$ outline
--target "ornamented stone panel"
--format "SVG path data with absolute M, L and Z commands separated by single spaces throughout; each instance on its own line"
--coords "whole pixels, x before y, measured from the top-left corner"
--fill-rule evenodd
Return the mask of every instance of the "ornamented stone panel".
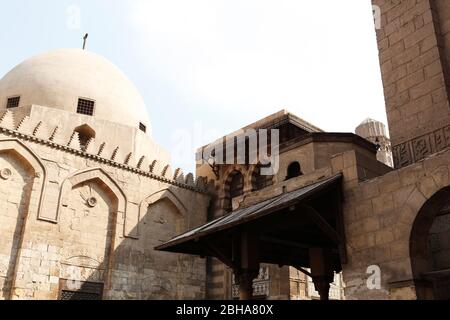
M 432 153 L 432 151 L 430 143 L 430 136 L 422 136 L 412 141 L 413 152 L 414 158 L 416 161 L 421 160 L 427 156 L 428 155 Z
M 419 161 L 434 153 L 445 149 L 450 146 L 450 126 L 448 126 L 431 133 L 406 142 L 393 147 L 394 164 L 396 169 L 407 166 L 417 161 Z
M 412 163 L 412 161 L 409 146 L 407 143 L 406 143 L 393 147 L 394 164 L 395 168 L 398 168 L 406 166 Z
M 268 265 L 263 267 L 260 267 L 259 274 L 257 278 L 253 282 L 253 293 L 255 297 L 261 297 L 265 298 L 270 296 L 270 282 L 269 269 Z M 232 281 L 232 298 L 235 299 L 239 298 L 239 286 L 236 282 L 233 274 Z

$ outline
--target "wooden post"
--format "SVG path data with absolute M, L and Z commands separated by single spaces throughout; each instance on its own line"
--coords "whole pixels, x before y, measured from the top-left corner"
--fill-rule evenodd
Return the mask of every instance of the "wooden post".
M 329 300 L 330 281 L 328 277 L 324 276 L 314 276 L 313 279 L 314 286 L 320 296 L 320 300 Z
M 318 292 L 321 300 L 329 300 L 329 295 L 330 283 L 332 283 L 334 278 L 334 271 L 332 267 L 332 259 L 330 250 L 325 248 L 309 248 L 309 254 L 312 278 L 315 288 Z
M 253 280 L 257 277 L 258 273 L 253 271 L 245 270 L 240 275 L 239 280 L 240 300 L 252 300 L 253 296 Z
M 242 232 L 240 236 L 240 270 L 234 274 L 237 274 L 239 280 L 240 292 L 240 300 L 251 300 L 253 297 L 253 280 L 258 276 L 259 272 L 258 242 L 257 235 L 246 232 Z

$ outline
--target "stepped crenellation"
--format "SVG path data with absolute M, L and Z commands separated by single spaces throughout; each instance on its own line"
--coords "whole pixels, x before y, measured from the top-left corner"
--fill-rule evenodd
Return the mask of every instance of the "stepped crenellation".
M 7 110 L 0 116 L 0 128 L 13 132 L 22 136 L 41 140 L 42 143 L 47 143 L 53 147 L 59 146 L 63 149 L 77 151 L 78 153 L 100 158 L 99 160 L 108 161 L 128 167 L 134 171 L 139 171 L 146 172 L 152 176 L 177 185 L 183 187 L 194 188 L 204 193 L 214 185 L 214 181 L 208 181 L 203 177 L 198 177 L 195 179 L 193 173 L 184 174 L 181 168 L 177 168 L 173 172 L 170 164 L 164 164 L 157 160 L 150 160 L 150 157 L 146 155 L 136 155 L 132 152 L 127 152 L 119 148 L 119 146 L 112 146 L 107 143 L 96 138 L 90 138 L 83 146 L 80 140 L 79 132 L 74 130 L 71 134 L 69 138 L 64 137 L 62 130 L 57 126 L 50 128 L 42 121 L 33 122 L 29 116 L 25 116 L 17 122 L 11 110 Z

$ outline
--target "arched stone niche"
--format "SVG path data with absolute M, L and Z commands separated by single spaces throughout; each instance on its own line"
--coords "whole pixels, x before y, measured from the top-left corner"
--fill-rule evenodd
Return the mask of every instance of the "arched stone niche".
M 31 167 L 34 173 L 34 181 L 30 197 L 29 210 L 31 212 L 37 212 L 37 219 L 47 220 L 46 212 L 42 211 L 45 195 L 45 190 L 47 183 L 47 171 L 42 161 L 32 150 L 19 140 L 15 139 L 5 139 L 0 141 L 0 154 L 5 153 L 12 152 L 17 155 L 20 162 L 27 166 Z M 8 169 L 6 168 L 0 168 L 0 172 L 3 169 Z M 8 178 L 6 176 L 2 179 Z M 6 175 L 6 171 L 3 175 Z

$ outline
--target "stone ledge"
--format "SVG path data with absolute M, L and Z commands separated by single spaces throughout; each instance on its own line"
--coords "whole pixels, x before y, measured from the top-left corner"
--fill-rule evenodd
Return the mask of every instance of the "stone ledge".
M 70 153 L 74 154 L 78 156 L 97 161 L 97 162 L 107 164 L 113 167 L 125 170 L 156 180 L 186 189 L 194 191 L 199 193 L 208 194 L 207 188 L 201 188 L 194 186 L 188 185 L 179 181 L 172 180 L 156 174 L 149 172 L 124 164 L 111 160 L 92 154 L 66 146 L 62 145 L 46 140 L 29 135 L 18 132 L 17 131 L 1 127 L 0 128 L 0 132 L 6 135 L 11 136 L 24 140 L 49 146 L 49 147 L 64 151 Z M 197 180 L 202 179 L 200 176 Z

